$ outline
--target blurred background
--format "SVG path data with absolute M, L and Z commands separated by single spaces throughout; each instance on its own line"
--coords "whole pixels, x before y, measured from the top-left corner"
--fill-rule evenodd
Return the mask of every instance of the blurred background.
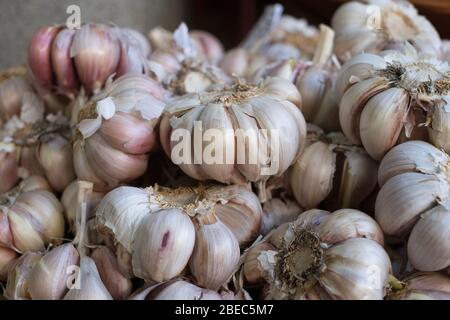
M 120 26 L 126 26 L 134 28 L 146 33 L 150 29 L 156 26 L 160 26 L 173 30 L 181 21 L 185 21 L 191 29 L 206 29 L 220 38 L 228 49 L 239 43 L 257 19 L 266 5 L 276 1 L 256 0 L 0 0 L 0 70 L 12 65 L 20 64 L 25 62 L 27 44 L 33 33 L 38 27 L 49 24 L 66 22 L 68 15 L 66 11 L 69 5 L 78 5 L 81 10 L 81 16 L 82 22 L 112 22 Z M 334 10 L 346 0 L 281 0 L 277 2 L 284 5 L 286 13 L 299 17 L 305 17 L 314 25 L 322 22 L 329 23 Z M 443 38 L 450 38 L 450 0 L 412 0 L 422 14 L 428 17 L 438 30 Z

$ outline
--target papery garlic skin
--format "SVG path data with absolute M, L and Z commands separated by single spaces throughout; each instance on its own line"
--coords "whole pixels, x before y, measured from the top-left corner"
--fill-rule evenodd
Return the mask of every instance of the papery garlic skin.
M 414 268 L 423 271 L 435 271 L 440 270 L 450 265 L 450 256 L 445 239 L 448 235 L 449 212 L 447 206 L 449 194 L 448 169 L 449 159 L 448 155 L 429 144 L 419 141 L 411 141 L 402 144 L 391 150 L 382 161 L 380 165 L 379 180 L 381 188 L 376 200 L 375 209 L 375 216 L 385 234 L 400 238 L 410 234 L 407 245 L 409 259 Z
M 0 221 L 4 231 L 0 238 L 1 244 L 19 252 L 34 251 L 39 251 L 44 250 L 46 245 L 52 242 L 58 242 L 64 235 L 64 224 L 63 209 L 57 198 L 50 192 L 50 188 L 44 178 L 32 176 L 25 180 L 15 189 L 6 194 L 2 195 L 4 201 L 0 210 Z
M 199 287 L 185 280 L 173 280 L 170 281 L 140 289 L 131 296 L 128 300 L 222 300 L 221 295 L 217 292 Z
M 266 282 L 265 281 L 263 275 L 263 271 L 260 266 L 258 261 L 258 257 L 262 251 L 275 250 L 275 247 L 269 243 L 263 242 L 251 247 L 246 254 L 245 259 L 243 265 L 243 269 L 245 281 L 250 285 L 258 286 Z
M 172 279 L 181 274 L 189 262 L 189 269 L 196 280 L 195 284 L 214 290 L 225 284 L 238 267 L 240 250 L 236 233 L 223 223 L 215 212 L 219 206 L 223 213 L 242 210 L 234 213 L 239 217 L 245 214 L 260 215 L 260 207 L 255 195 L 250 196 L 247 189 L 237 186 L 183 187 L 171 189 L 157 186 L 144 189 L 129 187 L 120 187 L 108 193 L 99 204 L 96 211 L 98 230 L 112 238 L 115 247 L 120 271 L 127 276 L 137 276 L 146 280 L 160 282 Z M 252 225 L 248 225 L 248 230 L 239 225 L 239 230 L 248 235 L 253 233 L 254 229 Z M 248 211 L 256 209 L 256 214 Z M 247 199 L 254 200 L 253 204 Z
M 333 213 L 317 210 L 310 210 L 300 215 L 296 221 L 287 225 L 281 242 L 276 241 L 278 247 L 274 250 L 264 251 L 258 256 L 259 266 L 264 272 L 264 277 L 270 286 L 266 298 L 279 299 L 383 299 L 386 293 L 388 276 L 391 271 L 391 263 L 387 254 L 382 247 L 383 237 L 381 230 L 373 219 L 360 211 L 348 209 L 343 209 Z
M 162 89 L 158 83 L 143 75 L 130 74 L 121 77 L 112 83 L 83 107 L 76 115 L 78 134 L 73 145 L 74 153 L 74 165 L 78 179 L 94 182 L 94 191 L 108 191 L 122 183 L 131 181 L 144 174 L 147 168 L 148 152 L 155 148 L 156 140 L 155 126 L 164 106 Z
M 370 0 L 363 3 L 353 1 L 343 4 L 334 14 L 332 21 L 332 26 L 336 33 L 336 53 L 340 58 L 345 60 L 346 57 L 364 52 L 377 52 L 385 49 L 392 43 L 401 43 L 405 41 L 410 41 L 420 51 L 436 55 L 440 53 L 441 44 L 441 40 L 438 33 L 430 22 L 424 17 L 419 15 L 415 7 L 410 3 L 406 1 L 376 0 Z
M 215 36 L 208 32 L 201 30 L 193 30 L 189 32 L 190 37 L 194 43 L 197 48 L 197 51 L 203 55 L 214 64 L 220 60 L 224 54 L 224 49 L 222 43 Z
M 379 160 L 396 144 L 414 136 L 423 136 L 414 134 L 421 128 L 421 119 L 427 119 L 424 124 L 428 131 L 428 136 L 433 144 L 446 150 L 449 130 L 446 110 L 448 86 L 448 78 L 446 74 L 450 69 L 447 63 L 441 62 L 434 57 L 419 53 L 410 45 L 406 45 L 403 51 L 386 51 L 379 55 L 363 54 L 355 56 L 344 65 L 339 73 L 336 83 L 336 91 L 340 101 L 339 116 L 342 129 L 347 138 L 353 143 L 362 145 L 375 160 Z
M 294 85 L 285 80 L 278 78 L 271 78 L 257 86 L 238 83 L 231 87 L 213 89 L 202 93 L 185 95 L 168 104 L 161 122 L 161 142 L 165 151 L 171 158 L 186 174 L 197 180 L 215 180 L 226 184 L 239 182 L 267 180 L 272 175 L 278 176 L 285 172 L 303 149 L 306 129 L 304 119 L 297 107 L 301 105 L 301 97 Z M 213 134 L 216 140 L 208 145 L 204 135 Z M 180 151 L 187 148 L 192 148 L 194 154 L 184 154 Z M 260 138 L 265 134 L 269 137 L 269 141 Z M 268 162 L 273 167 L 267 167 Z

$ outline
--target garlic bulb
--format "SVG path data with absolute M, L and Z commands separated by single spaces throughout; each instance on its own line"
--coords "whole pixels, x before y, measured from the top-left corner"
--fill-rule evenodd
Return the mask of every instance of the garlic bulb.
M 28 289 L 29 274 L 32 268 L 38 263 L 43 254 L 31 252 L 27 252 L 20 256 L 11 267 L 8 274 L 8 278 L 4 292 L 5 297 L 10 300 L 27 300 L 31 299 Z
M 93 182 L 95 191 L 108 191 L 122 183 L 132 181 L 145 173 L 147 166 L 148 152 L 152 150 L 157 142 L 155 130 L 155 126 L 164 106 L 162 102 L 163 93 L 159 84 L 144 75 L 127 74 L 118 79 L 109 85 L 100 93 L 83 106 L 76 115 L 77 131 L 73 145 L 74 153 L 74 166 L 78 178 Z
M 418 50 L 436 55 L 440 52 L 441 41 L 438 33 L 430 22 L 424 17 L 418 14 L 416 9 L 412 4 L 407 1 L 379 0 L 368 0 L 363 3 L 353 1 L 343 4 L 334 14 L 332 21 L 332 26 L 336 33 L 336 38 L 335 51 L 341 59 L 363 52 L 377 52 L 382 50 L 392 44 L 402 43 L 406 41 L 413 43 Z
M 13 249 L 19 252 L 34 251 L 43 251 L 48 243 L 58 243 L 64 235 L 64 224 L 63 209 L 57 198 L 50 192 L 50 188 L 47 182 L 44 178 L 36 176 L 31 176 L 23 181 L 15 188 L 1 196 L 0 217 L 0 245 Z
M 437 271 L 450 266 L 450 256 L 446 239 L 449 235 L 450 212 L 448 208 L 449 194 L 448 169 L 449 156 L 426 142 L 416 141 L 411 141 L 399 145 L 392 149 L 383 159 L 380 165 L 378 178 L 381 188 L 376 200 L 375 211 L 375 216 L 386 235 L 390 236 L 401 237 L 409 235 L 407 247 L 409 260 L 415 269 L 423 271 Z
M 166 153 L 188 175 L 197 180 L 215 180 L 225 183 L 244 183 L 248 181 L 265 181 L 271 176 L 278 176 L 285 172 L 302 151 L 306 134 L 306 125 L 303 117 L 297 106 L 301 105 L 301 97 L 294 85 L 280 78 L 271 78 L 258 85 L 238 83 L 230 87 L 216 87 L 198 94 L 189 94 L 175 99 L 167 105 L 160 127 L 161 142 Z
M 325 200 L 331 208 L 357 207 L 374 189 L 377 183 L 377 163 L 369 157 L 363 149 L 353 145 L 340 133 L 331 133 L 325 136 L 319 128 L 310 125 L 307 141 L 307 146 L 302 154 L 293 166 L 289 174 L 290 178 L 290 185 L 295 198 L 302 208 L 308 209 L 316 207 Z
M 75 180 L 67 186 L 63 193 L 61 198 L 61 202 L 63 206 L 67 224 L 69 229 L 72 233 L 76 232 L 75 228 L 76 224 L 77 204 L 78 180 Z M 95 208 L 104 196 L 104 193 L 98 192 L 93 191 L 89 199 L 88 212 L 87 221 L 95 217 Z
M 14 251 L 10 249 L 2 247 L 0 247 L 0 281 L 6 281 L 8 273 L 12 265 L 18 257 L 17 253 Z
M 100 246 L 94 250 L 91 256 L 95 263 L 97 267 L 101 279 L 108 291 L 115 300 L 122 300 L 127 298 L 131 294 L 132 286 L 131 280 L 125 277 L 120 271 L 117 262 L 117 260 L 113 253 L 106 247 Z
M 382 299 L 385 295 L 388 277 L 391 270 L 391 264 L 387 254 L 382 247 L 383 237 L 381 230 L 374 220 L 360 211 L 349 209 L 342 209 L 330 214 L 319 210 L 312 210 L 301 214 L 297 220 L 289 225 L 284 235 L 280 246 L 275 250 L 263 251 L 258 257 L 259 267 L 264 271 L 264 275 L 270 286 L 267 298 L 280 299 L 316 299 L 324 294 L 333 299 Z
M 434 272 L 424 273 L 417 273 L 407 277 L 402 282 L 401 288 L 394 290 L 388 295 L 388 299 L 395 300 L 450 300 L 450 278 L 446 275 Z
M 274 198 L 269 200 L 263 204 L 263 211 L 261 229 L 261 234 L 264 235 L 268 234 L 271 230 L 287 222 L 291 222 L 297 219 L 298 216 L 302 213 L 303 209 L 299 207 L 295 201 L 281 197 L 282 198 Z
M 49 92 L 57 90 L 72 98 L 80 91 L 81 85 L 89 95 L 96 93 L 103 87 L 109 77 L 115 74 L 118 77 L 124 74 L 133 72 L 144 73 L 146 60 L 150 52 L 150 48 L 144 36 L 134 30 L 117 28 L 99 24 L 89 23 L 76 30 L 69 29 L 59 26 L 42 27 L 34 34 L 29 46 L 28 55 L 28 63 L 38 86 L 42 87 L 43 90 Z
M 212 64 L 212 62 L 204 59 L 205 49 L 196 38 L 211 37 L 202 33 L 198 36 L 192 37 L 184 23 L 181 23 L 179 27 L 175 30 L 173 34 L 161 28 L 156 28 L 150 32 L 150 36 L 157 49 L 153 53 L 150 57 L 147 66 L 156 79 L 164 84 L 165 88 L 174 95 L 182 95 L 186 93 L 191 93 L 202 92 L 209 86 L 213 84 L 226 84 L 231 82 L 230 78 L 219 68 Z
M 14 116 L 16 116 L 26 123 L 30 123 L 36 120 L 36 117 L 42 117 L 44 110 L 44 106 L 41 100 L 37 96 L 31 85 L 26 77 L 26 69 L 23 67 L 14 67 L 5 71 L 0 74 L 0 127 L 3 125 Z
M 71 276 L 71 268 L 78 267 L 79 261 L 79 255 L 74 245 L 70 243 L 56 247 L 46 254 L 33 266 L 28 275 L 28 292 L 33 300 L 61 300 L 69 289 L 69 280 Z
M 227 281 L 236 270 L 240 253 L 238 240 L 236 234 L 254 234 L 255 227 L 251 224 L 240 225 L 227 218 L 228 224 L 221 221 L 218 212 L 235 216 L 240 222 L 246 214 L 257 216 L 250 210 L 261 210 L 255 196 L 245 188 L 236 186 L 221 187 L 217 186 L 207 187 L 180 188 L 172 189 L 157 186 L 144 189 L 129 187 L 120 187 L 108 193 L 99 204 L 96 213 L 100 232 L 113 235 L 120 253 L 116 253 L 122 271 L 127 263 L 131 263 L 131 270 L 134 275 L 149 281 L 163 282 L 171 279 L 182 273 L 189 262 L 189 268 L 198 285 L 209 289 L 216 290 Z M 246 225 L 249 230 L 243 230 Z M 253 240 L 246 237 L 246 241 Z
M 341 96 L 339 114 L 341 127 L 346 136 L 352 143 L 361 144 L 374 159 L 381 160 L 385 153 L 395 145 L 403 132 L 406 138 L 423 136 L 427 127 L 429 138 L 433 144 L 448 151 L 448 131 L 446 104 L 447 104 L 448 78 L 446 74 L 450 69 L 447 63 L 439 61 L 432 57 L 419 54 L 410 45 L 406 45 L 404 52 L 390 51 L 381 56 L 370 54 L 362 54 L 354 57 L 343 66 L 336 81 L 337 96 Z M 421 119 L 425 119 L 425 123 L 420 123 Z
M 134 293 L 130 298 L 130 300 L 222 300 L 221 295 L 214 291 L 206 289 L 204 289 L 184 280 L 173 280 L 164 283 L 141 289 Z

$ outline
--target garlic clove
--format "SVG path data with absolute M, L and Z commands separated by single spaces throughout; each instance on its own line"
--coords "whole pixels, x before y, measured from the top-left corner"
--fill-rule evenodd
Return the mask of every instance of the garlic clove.
M 405 90 L 397 88 L 390 88 L 372 97 L 367 103 L 361 114 L 360 123 L 360 132 L 362 143 L 369 154 L 376 160 L 381 160 L 385 153 L 395 145 L 403 128 L 409 107 L 409 103 L 410 99 L 409 95 Z
M 7 299 L 12 300 L 27 300 L 31 299 L 28 289 L 29 274 L 33 267 L 38 263 L 42 256 L 40 253 L 26 252 L 18 259 L 15 262 L 11 267 L 8 274 L 8 279 L 4 291 L 4 295 Z
M 163 211 L 159 211 L 148 215 L 144 218 L 136 231 L 133 241 L 132 263 L 134 274 L 140 278 L 162 282 L 173 278 L 181 273 L 186 266 L 193 251 L 195 240 L 195 230 L 189 216 L 177 209 L 168 209 Z
M 244 76 L 247 70 L 249 63 L 249 56 L 248 58 L 249 53 L 245 49 L 237 48 L 231 50 L 227 52 L 221 61 L 219 66 L 230 75 L 240 77 Z
M 10 207 L 8 216 L 12 233 L 14 236 L 14 245 L 20 252 L 43 250 L 46 243 L 60 239 L 64 236 L 64 218 L 62 213 L 63 209 L 56 197 L 48 191 L 44 190 L 35 190 L 35 191 L 23 193 L 16 200 L 15 204 Z
M 381 57 L 377 55 L 368 53 L 364 53 L 358 55 L 354 57 L 343 65 L 339 71 L 339 74 L 336 80 L 335 87 L 335 93 L 338 100 L 339 101 L 350 86 L 357 82 L 368 79 L 373 76 L 374 70 L 380 70 L 386 68 L 386 61 Z
M 428 143 L 421 141 L 408 141 L 397 146 L 387 153 L 381 162 L 378 173 L 378 183 L 382 186 L 391 178 L 397 175 L 409 172 L 417 172 L 417 171 L 430 174 L 434 173 L 437 174 L 440 170 L 438 164 L 449 162 L 449 157 L 443 152 Z
M 54 40 L 60 30 L 60 26 L 49 26 L 40 28 L 33 36 L 28 47 L 28 64 L 35 78 L 44 89 L 51 89 L 53 86 L 53 76 L 51 62 L 51 48 Z
M 107 247 L 103 246 L 99 246 L 92 253 L 91 257 L 94 261 L 96 265 L 102 281 L 107 289 L 110 293 L 114 300 L 122 300 L 127 298 L 131 294 L 132 288 L 132 284 L 131 280 L 126 277 L 120 272 L 116 257 L 114 255 Z
M 450 129 L 448 125 L 450 122 L 450 115 L 449 108 L 446 101 L 442 102 L 437 102 L 432 113 L 431 118 L 431 126 L 428 126 L 428 130 L 430 142 L 438 148 L 443 150 L 448 153 L 450 152 L 450 142 L 449 144 Z
M 333 184 L 333 178 L 335 169 L 336 156 L 326 143 L 319 141 L 307 147 L 292 168 L 290 175 L 290 184 L 296 199 L 300 206 L 307 209 L 316 207 L 319 203 L 323 201 L 331 191 Z
M 71 268 L 76 267 L 78 268 L 79 260 L 79 254 L 73 245 L 70 243 L 56 247 L 48 253 L 43 256 L 30 271 L 28 279 L 28 290 L 32 299 L 35 300 L 58 300 L 62 299 L 68 290 L 68 283 Z
M 377 221 L 386 235 L 395 236 L 401 236 L 408 232 L 417 220 L 420 214 L 432 207 L 435 203 L 441 199 L 447 199 L 449 192 L 447 185 L 443 185 L 438 177 L 430 175 L 425 175 L 418 173 L 404 173 L 393 177 L 386 182 L 381 189 L 377 197 L 375 205 L 375 217 Z
M 17 156 L 16 152 L 10 152 L 0 151 L 0 193 L 8 191 L 12 188 L 19 182 L 18 169 L 18 163 Z
M 213 290 L 217 290 L 226 283 L 238 267 L 239 256 L 240 256 L 239 244 L 233 233 L 219 220 L 215 217 L 213 213 L 211 213 L 196 218 L 196 235 L 195 246 L 189 264 L 191 272 L 199 286 Z
M 67 293 L 64 297 L 64 300 L 112 300 L 112 297 L 104 285 L 101 279 L 94 261 L 88 257 L 82 256 L 80 259 L 80 265 L 79 270 L 74 282 L 71 287 Z
M 63 29 L 58 33 L 53 42 L 51 52 L 51 61 L 57 84 L 60 89 L 67 94 L 73 96 L 76 94 L 79 87 L 79 82 L 72 59 L 70 55 L 70 48 L 76 31 L 71 29 Z
M 218 63 L 224 54 L 224 49 L 222 43 L 215 36 L 208 32 L 201 30 L 191 30 L 189 33 L 190 38 L 193 42 L 195 47 L 196 47 L 198 52 L 202 53 L 206 58 L 214 64 Z
M 328 77 L 327 72 L 320 67 L 315 66 L 311 66 L 303 73 L 299 76 L 296 82 L 296 85 L 299 91 L 302 95 L 302 102 L 303 100 L 302 109 L 303 114 L 305 117 L 306 121 L 311 122 L 319 107 L 322 97 L 324 96 L 328 81 Z
M 321 285 L 333 299 L 357 300 L 382 300 L 385 295 L 388 279 L 388 275 L 391 270 L 391 264 L 388 255 L 380 245 L 376 242 L 368 239 L 360 238 L 353 238 L 336 245 L 325 251 L 324 256 L 324 261 L 326 268 L 320 277 L 319 282 Z
M 437 271 L 445 268 L 450 265 L 450 251 L 446 240 L 450 233 L 450 212 L 444 206 L 437 206 L 421 215 L 419 220 L 415 225 L 408 239 L 408 257 L 410 262 L 415 269 L 422 271 Z
M 340 101 L 339 116 L 341 127 L 345 135 L 350 142 L 357 145 L 361 143 L 360 132 L 359 134 L 360 126 L 360 117 L 367 102 L 376 94 L 388 88 L 388 83 L 384 78 L 378 77 L 366 79 L 356 83 L 347 90 Z
M 146 153 L 153 148 L 156 143 L 156 137 L 152 127 L 150 126 L 148 122 L 141 119 L 131 114 L 118 112 L 111 119 L 102 122 L 102 125 L 99 131 L 101 136 L 113 147 L 123 152 L 131 154 L 139 154 Z
M 43 168 L 45 170 L 46 176 L 50 184 L 56 191 L 61 192 L 71 181 L 75 179 L 75 174 L 73 166 L 73 160 L 72 147 L 68 140 L 60 135 L 55 135 L 48 141 L 41 142 L 37 149 L 37 157 L 40 164 Z
M 115 72 L 119 62 L 120 52 L 120 45 L 118 40 L 109 27 L 101 25 L 91 24 L 86 24 L 77 31 L 74 37 L 71 49 L 71 57 L 73 57 L 79 78 L 84 87 L 89 94 L 96 93 L 104 84 L 109 76 Z
M 8 275 L 9 271 L 16 260 L 17 260 L 18 256 L 16 252 L 10 249 L 2 247 L 0 247 L 0 281 L 5 282 L 6 282 Z

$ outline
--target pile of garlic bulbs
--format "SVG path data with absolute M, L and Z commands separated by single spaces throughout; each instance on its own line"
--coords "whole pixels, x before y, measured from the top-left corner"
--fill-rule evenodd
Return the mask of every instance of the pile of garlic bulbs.
M 60 24 L 39 28 L 30 41 L 27 66 L 13 66 L 0 75 L 0 299 L 68 300 L 237 300 L 450 299 L 450 64 L 448 40 L 441 40 L 433 25 L 407 1 L 389 0 L 346 1 L 335 13 L 330 25 L 311 26 L 305 19 L 285 15 L 281 4 L 269 5 L 246 38 L 236 47 L 226 51 L 220 40 L 205 30 L 189 30 L 184 22 L 174 31 L 156 27 L 145 35 L 133 29 L 87 22 L 75 31 Z

